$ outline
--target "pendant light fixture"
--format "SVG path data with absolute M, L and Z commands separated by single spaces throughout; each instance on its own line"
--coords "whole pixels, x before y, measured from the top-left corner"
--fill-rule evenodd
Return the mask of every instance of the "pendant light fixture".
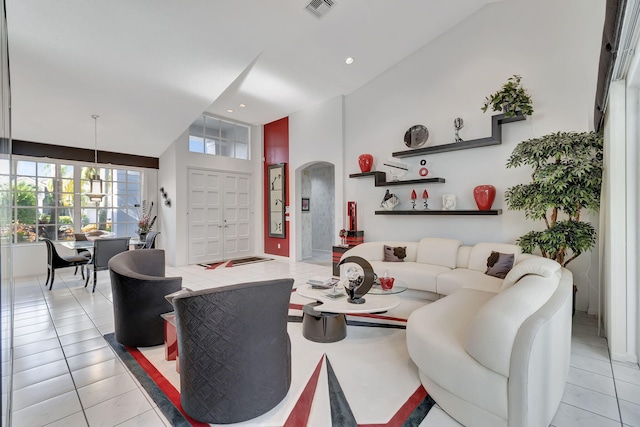
M 99 171 L 97 165 L 97 120 L 100 117 L 97 115 L 90 116 L 94 119 L 95 127 L 95 140 L 94 163 L 94 172 L 90 179 L 90 191 L 86 194 L 89 198 L 90 201 L 98 203 L 102 201 L 102 199 L 105 195 L 103 192 L 103 183 L 99 175 Z

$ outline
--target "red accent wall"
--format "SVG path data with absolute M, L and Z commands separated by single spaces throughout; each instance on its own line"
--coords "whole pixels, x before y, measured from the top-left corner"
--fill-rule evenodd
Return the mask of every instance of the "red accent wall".
M 273 164 L 286 163 L 285 172 L 285 206 L 289 206 L 290 195 L 289 150 L 289 132 L 288 117 L 264 125 L 264 155 L 265 159 L 263 175 L 263 184 L 264 204 L 263 208 L 264 216 L 264 250 L 265 254 L 270 254 L 289 257 L 290 225 L 289 221 L 285 221 L 286 239 L 269 237 L 268 198 L 268 186 L 269 182 L 268 175 L 268 166 Z

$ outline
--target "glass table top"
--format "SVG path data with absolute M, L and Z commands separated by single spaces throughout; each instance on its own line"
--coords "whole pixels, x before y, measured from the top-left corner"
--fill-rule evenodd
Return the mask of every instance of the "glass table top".
M 379 282 L 375 282 L 367 294 L 380 295 L 386 295 L 397 294 L 406 291 L 408 288 L 407 284 L 401 280 L 395 279 L 394 283 L 392 288 L 388 290 L 383 290 Z

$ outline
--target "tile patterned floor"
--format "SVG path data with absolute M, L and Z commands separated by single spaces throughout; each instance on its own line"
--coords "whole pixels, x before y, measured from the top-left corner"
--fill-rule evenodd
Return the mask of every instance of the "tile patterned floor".
M 91 293 L 91 287 L 85 288 L 80 276 L 73 276 L 73 269 L 60 270 L 52 292 L 43 288 L 45 276 L 16 279 L 12 426 L 16 427 L 61 426 L 166 426 L 170 425 L 150 398 L 109 347 L 102 335 L 114 331 L 108 271 L 98 272 L 97 292 Z M 638 365 L 610 362 L 606 339 L 596 336 L 596 319 L 583 313 L 577 313 L 574 319 L 571 365 L 564 397 L 552 424 L 556 427 L 625 426 L 640 426 L 640 370 Z M 270 261 L 224 269 L 208 270 L 195 266 L 167 268 L 167 276 L 183 276 L 183 286 L 197 289 L 268 278 L 291 277 L 302 282 L 310 276 L 330 274 L 330 267 L 316 264 Z

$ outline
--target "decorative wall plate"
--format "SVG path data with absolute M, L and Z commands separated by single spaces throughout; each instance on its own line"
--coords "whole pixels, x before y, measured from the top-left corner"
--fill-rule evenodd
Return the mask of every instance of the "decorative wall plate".
M 426 126 L 422 125 L 414 125 L 408 129 L 405 133 L 404 138 L 405 145 L 410 148 L 416 148 L 420 147 L 426 143 L 429 136 L 429 132 Z

